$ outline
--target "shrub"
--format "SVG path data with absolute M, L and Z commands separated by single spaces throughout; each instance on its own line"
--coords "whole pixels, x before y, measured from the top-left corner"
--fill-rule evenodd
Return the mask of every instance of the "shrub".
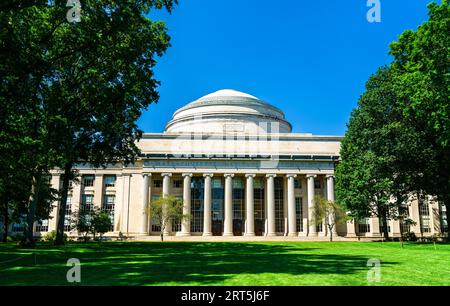
M 403 234 L 403 239 L 404 241 L 415 242 L 417 241 L 417 238 L 414 232 L 408 232 Z
M 50 232 L 49 232 L 44 236 L 43 237 L 43 241 L 50 242 L 54 242 L 56 238 L 56 231 L 54 230 Z M 68 239 L 68 237 L 66 233 L 64 233 L 63 238 L 64 241 L 67 241 Z

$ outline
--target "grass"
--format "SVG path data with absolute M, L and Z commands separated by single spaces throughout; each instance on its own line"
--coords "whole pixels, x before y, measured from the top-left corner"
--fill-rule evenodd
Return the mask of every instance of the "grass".
M 261 285 L 364 285 L 450 285 L 450 244 L 408 244 L 402 249 L 399 243 L 319 242 L 255 242 L 251 243 L 213 242 L 198 243 L 186 242 L 111 242 L 95 243 L 70 243 L 62 247 L 55 247 L 49 244 L 41 243 L 34 249 L 22 249 L 11 243 L 0 244 L 0 285 L 74 285 L 66 282 L 66 274 L 69 269 L 66 265 L 68 258 L 78 258 L 81 262 L 81 285 Z M 367 283 L 368 266 L 367 261 L 372 258 L 381 260 L 381 283 Z

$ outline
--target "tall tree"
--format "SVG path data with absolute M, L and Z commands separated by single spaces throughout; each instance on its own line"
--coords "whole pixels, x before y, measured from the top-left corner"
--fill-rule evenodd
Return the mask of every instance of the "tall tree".
M 442 0 L 442 4 L 433 3 L 429 4 L 429 19 L 415 31 L 405 31 L 398 40 L 390 46 L 390 53 L 395 57 L 391 66 L 397 77 L 395 91 L 398 97 L 398 103 L 403 115 L 403 124 L 411 127 L 420 137 L 421 146 L 415 145 L 415 156 L 426 156 L 428 163 L 409 163 L 410 168 L 416 172 L 416 177 L 422 188 L 428 194 L 436 196 L 438 201 L 446 206 L 447 222 L 450 221 L 450 71 L 450 1 Z M 409 142 L 416 143 L 420 139 L 414 138 Z

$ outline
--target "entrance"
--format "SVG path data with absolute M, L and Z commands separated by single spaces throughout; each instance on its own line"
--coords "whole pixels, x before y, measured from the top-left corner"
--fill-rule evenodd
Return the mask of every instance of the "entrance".
M 264 230 L 265 224 L 264 219 L 255 219 L 255 235 L 258 236 L 263 236 L 264 234 L 265 228 Z

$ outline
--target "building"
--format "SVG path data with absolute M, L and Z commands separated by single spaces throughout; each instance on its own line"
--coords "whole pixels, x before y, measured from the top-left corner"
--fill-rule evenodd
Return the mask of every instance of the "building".
M 341 137 L 291 133 L 292 128 L 281 110 L 253 96 L 233 90 L 220 90 L 188 104 L 175 112 L 163 133 L 148 133 L 137 143 L 143 154 L 133 165 L 112 165 L 104 169 L 95 169 L 87 165 L 77 165 L 81 178 L 81 184 L 75 184 L 70 192 L 68 202 L 68 214 L 81 208 L 101 207 L 109 212 L 114 225 L 109 235 L 118 235 L 121 231 L 124 235 L 140 237 L 159 234 L 160 227 L 146 212 L 145 208 L 148 203 L 164 194 L 171 194 L 183 199 L 185 212 L 191 214 L 191 220 L 180 223 L 174 222 L 167 230 L 167 235 L 188 236 L 257 236 L 324 237 L 329 234 L 325 227 L 317 227 L 311 221 L 311 208 L 314 195 L 320 195 L 334 201 L 334 170 L 339 158 Z M 420 201 L 414 200 L 407 207 L 410 217 L 418 224 L 410 228 L 417 234 L 432 235 L 441 231 L 441 225 L 446 225 L 441 207 L 429 197 Z M 349 238 L 362 237 L 374 238 L 381 237 L 379 221 L 376 217 L 343 224 L 334 229 L 336 235 Z M 41 233 L 56 229 L 57 202 L 51 219 L 36 225 L 36 231 Z M 397 221 L 390 221 L 390 235 L 399 237 L 401 224 Z M 54 170 L 51 181 L 54 188 L 61 188 L 61 172 Z M 65 230 L 72 235 L 77 235 L 71 228 L 67 217 Z

